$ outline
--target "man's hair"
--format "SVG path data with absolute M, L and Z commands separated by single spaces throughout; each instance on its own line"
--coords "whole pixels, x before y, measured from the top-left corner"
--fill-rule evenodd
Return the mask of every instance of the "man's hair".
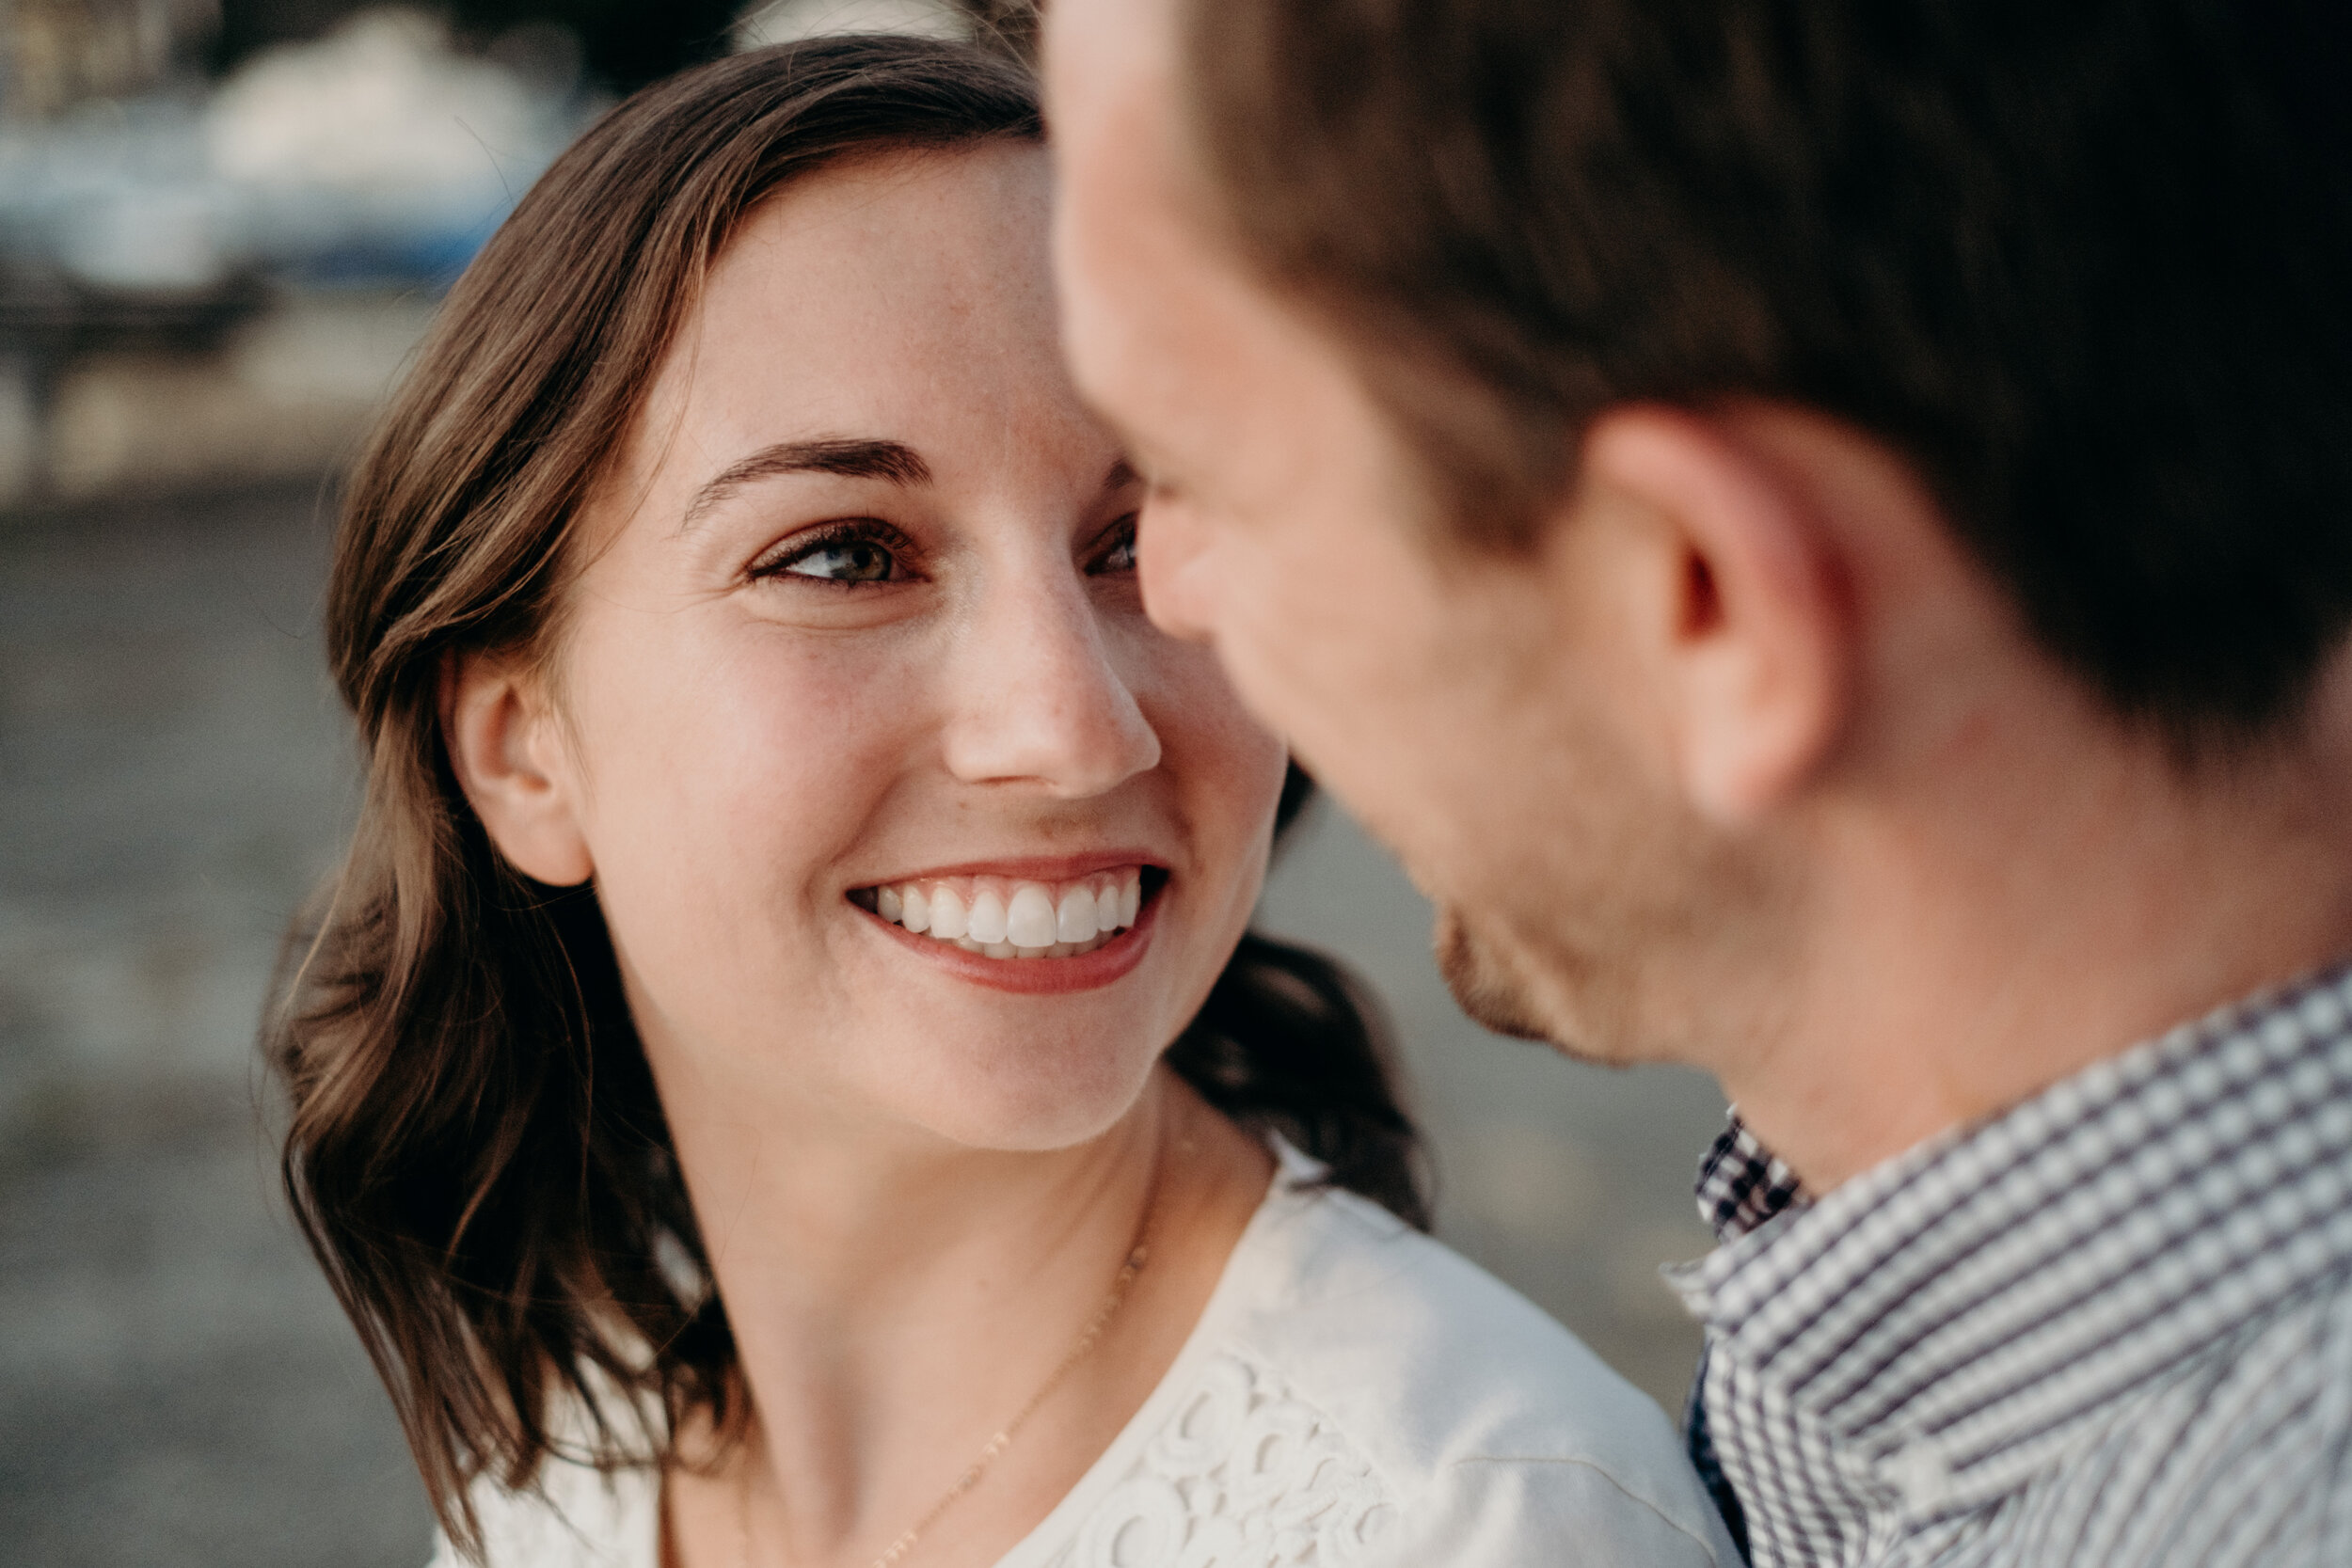
M 2342 0 L 1184 0 L 1184 113 L 1244 258 L 1340 328 L 1461 530 L 1502 545 L 1520 539 L 1571 480 L 1579 433 L 1606 405 L 1646 399 L 1696 407 L 1750 395 L 1807 404 L 1883 438 L 1915 465 L 1965 545 L 2009 588 L 2037 637 L 2114 706 L 2190 744 L 2259 733 L 2298 713 L 2352 609 L 2352 58 Z

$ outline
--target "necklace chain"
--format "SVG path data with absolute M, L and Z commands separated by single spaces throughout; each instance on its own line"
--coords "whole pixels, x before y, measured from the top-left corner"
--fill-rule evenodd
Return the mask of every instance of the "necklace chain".
M 1058 1365 L 1013 1418 L 996 1432 L 949 1489 L 876 1559 L 870 1568 L 893 1568 L 954 1503 L 975 1487 L 1025 1425 L 1077 1365 L 1089 1354 L 1120 1307 L 1148 1259 L 1148 1246 L 1139 1237 L 1126 1256 L 1112 1285 L 1091 1320 Z
M 1074 1369 L 1093 1351 L 1127 1299 L 1149 1257 L 1149 1232 L 1157 1209 L 1162 1162 L 1155 1156 L 1149 1191 L 1131 1244 L 1109 1289 L 1076 1340 L 1022 1408 L 992 1436 L 950 1487 L 871 1562 L 870 1568 L 895 1568 L 954 1504 L 977 1485 L 997 1459 L 1009 1448 L 1020 1432 Z M 742 1568 L 752 1568 L 751 1505 L 751 1473 L 748 1458 L 738 1499 Z

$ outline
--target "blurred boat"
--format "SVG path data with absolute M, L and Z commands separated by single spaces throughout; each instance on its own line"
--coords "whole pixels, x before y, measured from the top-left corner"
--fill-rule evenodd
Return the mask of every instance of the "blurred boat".
M 586 107 L 568 85 L 528 79 L 493 60 L 457 53 L 442 24 L 419 13 L 391 9 L 359 13 L 320 40 L 264 51 L 210 91 L 187 84 L 134 99 L 87 101 L 50 119 L 0 122 L 0 352 L 21 355 L 136 340 L 199 344 L 259 309 L 272 286 L 446 286 L 573 133 Z

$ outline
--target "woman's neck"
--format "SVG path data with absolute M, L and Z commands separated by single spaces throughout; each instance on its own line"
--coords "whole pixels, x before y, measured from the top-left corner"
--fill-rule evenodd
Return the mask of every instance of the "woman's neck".
M 1042 1404 L 908 1558 L 924 1568 L 990 1563 L 1029 1531 L 1125 1424 L 1180 1350 L 1271 1173 L 1266 1154 L 1162 1068 L 1129 1114 L 1102 1136 L 1064 1150 L 1015 1153 L 959 1149 L 929 1137 L 749 1127 L 740 1111 L 705 1120 L 684 1106 L 671 1116 L 677 1148 L 733 1332 L 754 1420 L 753 1439 L 709 1474 L 673 1485 L 673 1520 L 680 1568 L 734 1568 L 747 1558 L 760 1565 L 869 1564 L 937 1503 L 1000 1431 L 1052 1382 Z M 1148 1259 L 1088 1353 L 1055 1380 L 1105 1299 L 1148 1218 Z

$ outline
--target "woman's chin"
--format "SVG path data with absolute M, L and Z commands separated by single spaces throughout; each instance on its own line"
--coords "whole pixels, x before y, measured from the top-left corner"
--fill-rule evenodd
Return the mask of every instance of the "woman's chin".
M 958 1146 L 1008 1152 L 1041 1152 L 1078 1146 L 1104 1135 L 1133 1109 L 1149 1082 L 1155 1054 L 1105 1061 L 1098 1050 L 1086 1061 L 1056 1060 L 1041 1053 L 1016 1061 L 977 1053 L 927 1073 L 900 1075 L 886 1088 L 898 1116 Z

